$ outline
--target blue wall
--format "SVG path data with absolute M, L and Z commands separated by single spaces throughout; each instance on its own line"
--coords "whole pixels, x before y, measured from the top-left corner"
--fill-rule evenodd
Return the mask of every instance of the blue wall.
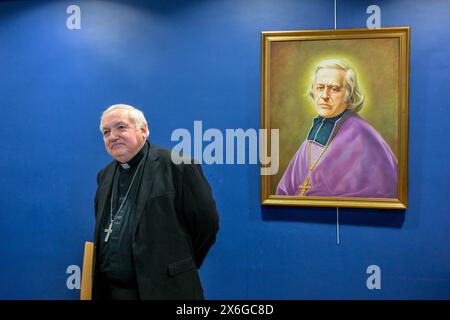
M 295 0 L 205 0 L 187 1 L 156 1 L 49 1 L 0 3 L 0 92 L 2 123 L 1 127 L 0 179 L 1 239 L 0 299 L 78 299 L 80 290 L 67 288 L 68 266 L 81 266 L 84 241 L 92 239 L 94 223 L 93 202 L 97 171 L 109 161 L 98 128 L 99 117 L 104 108 L 114 103 L 125 102 L 142 108 L 150 123 L 151 141 L 171 148 L 170 134 L 177 128 L 193 129 L 193 120 L 202 120 L 204 129 L 260 128 L 260 32 L 269 30 L 332 29 L 334 25 L 334 4 L 332 0 L 299 1 Z M 212 186 L 221 215 L 221 228 L 217 241 L 201 271 L 206 297 L 215 299 L 450 299 L 450 232 L 448 143 L 450 136 L 447 113 L 450 64 L 449 18 L 450 2 L 443 0 L 421 2 L 401 1 L 361 1 L 337 0 L 337 28 L 366 28 L 366 8 L 373 3 L 381 7 L 381 26 L 411 26 L 409 182 L 409 209 L 403 212 L 386 210 L 340 209 L 340 245 L 336 245 L 336 208 L 261 207 L 258 165 L 203 165 Z M 81 7 L 81 30 L 68 30 L 66 9 L 71 3 Z M 366 285 L 368 265 L 378 265 L 381 269 L 381 290 L 369 290 Z

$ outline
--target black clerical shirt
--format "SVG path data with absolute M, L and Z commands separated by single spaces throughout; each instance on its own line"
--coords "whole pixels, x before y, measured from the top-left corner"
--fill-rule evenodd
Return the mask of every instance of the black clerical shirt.
M 337 116 L 330 118 L 326 118 L 318 116 L 313 119 L 313 125 L 310 130 L 307 137 L 307 141 L 314 141 L 320 145 L 324 147 L 328 144 L 331 139 L 336 132 L 336 129 L 341 119 L 350 112 L 346 110 Z
M 125 287 L 131 288 L 136 287 L 136 280 L 132 252 L 132 230 L 134 223 L 138 190 L 141 183 L 144 163 L 139 166 L 140 163 L 145 161 L 144 157 L 149 149 L 148 142 L 146 142 L 138 154 L 125 165 L 117 163 L 116 170 L 114 175 L 112 187 L 107 200 L 101 226 L 101 237 L 99 244 L 100 271 L 105 278 L 112 282 L 121 284 Z M 103 231 L 109 227 L 111 220 L 111 192 L 113 193 L 112 214 L 114 221 L 111 233 L 107 242 L 105 242 L 106 232 Z M 128 195 L 119 212 L 118 211 L 128 191 Z M 130 187 L 133 177 L 136 173 L 135 179 L 130 189 Z

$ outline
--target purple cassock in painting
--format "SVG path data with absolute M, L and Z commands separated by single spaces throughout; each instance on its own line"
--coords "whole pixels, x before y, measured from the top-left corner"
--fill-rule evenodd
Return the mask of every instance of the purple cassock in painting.
M 293 157 L 279 183 L 276 191 L 276 195 L 297 196 L 357 197 L 372 198 L 397 198 L 397 160 L 388 145 L 377 131 L 356 113 L 362 108 L 363 97 L 359 90 L 357 85 L 355 72 L 343 62 L 338 60 L 325 60 L 318 65 L 314 74 L 314 80 L 309 93 L 314 102 L 318 116 L 314 120 L 307 137 Z
M 295 196 L 301 195 L 308 196 L 366 197 L 371 198 L 397 198 L 397 161 L 389 147 L 377 131 L 354 112 L 346 111 L 344 115 L 338 120 L 330 137 L 330 143 L 324 146 L 317 142 L 308 139 L 304 141 L 294 156 L 278 185 L 276 194 Z M 327 118 L 316 117 L 315 122 L 321 122 Z M 314 130 L 314 125 L 310 132 Z

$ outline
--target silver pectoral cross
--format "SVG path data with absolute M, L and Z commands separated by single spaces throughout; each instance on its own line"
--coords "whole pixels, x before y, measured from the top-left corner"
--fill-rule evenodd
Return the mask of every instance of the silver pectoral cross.
M 113 221 L 110 222 L 112 223 L 110 223 L 108 228 L 103 230 L 105 231 L 103 232 L 106 232 L 107 233 L 105 238 L 104 242 L 108 242 L 110 235 L 112 232 Z

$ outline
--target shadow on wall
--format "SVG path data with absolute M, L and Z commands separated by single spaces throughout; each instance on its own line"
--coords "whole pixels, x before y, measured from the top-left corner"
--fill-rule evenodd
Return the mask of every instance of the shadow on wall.
M 336 224 L 336 208 L 303 207 L 263 206 L 261 210 L 263 220 L 266 221 L 304 222 L 309 223 Z M 339 224 L 344 225 L 369 226 L 378 227 L 401 228 L 405 219 L 405 210 L 368 209 L 348 208 L 339 208 Z

